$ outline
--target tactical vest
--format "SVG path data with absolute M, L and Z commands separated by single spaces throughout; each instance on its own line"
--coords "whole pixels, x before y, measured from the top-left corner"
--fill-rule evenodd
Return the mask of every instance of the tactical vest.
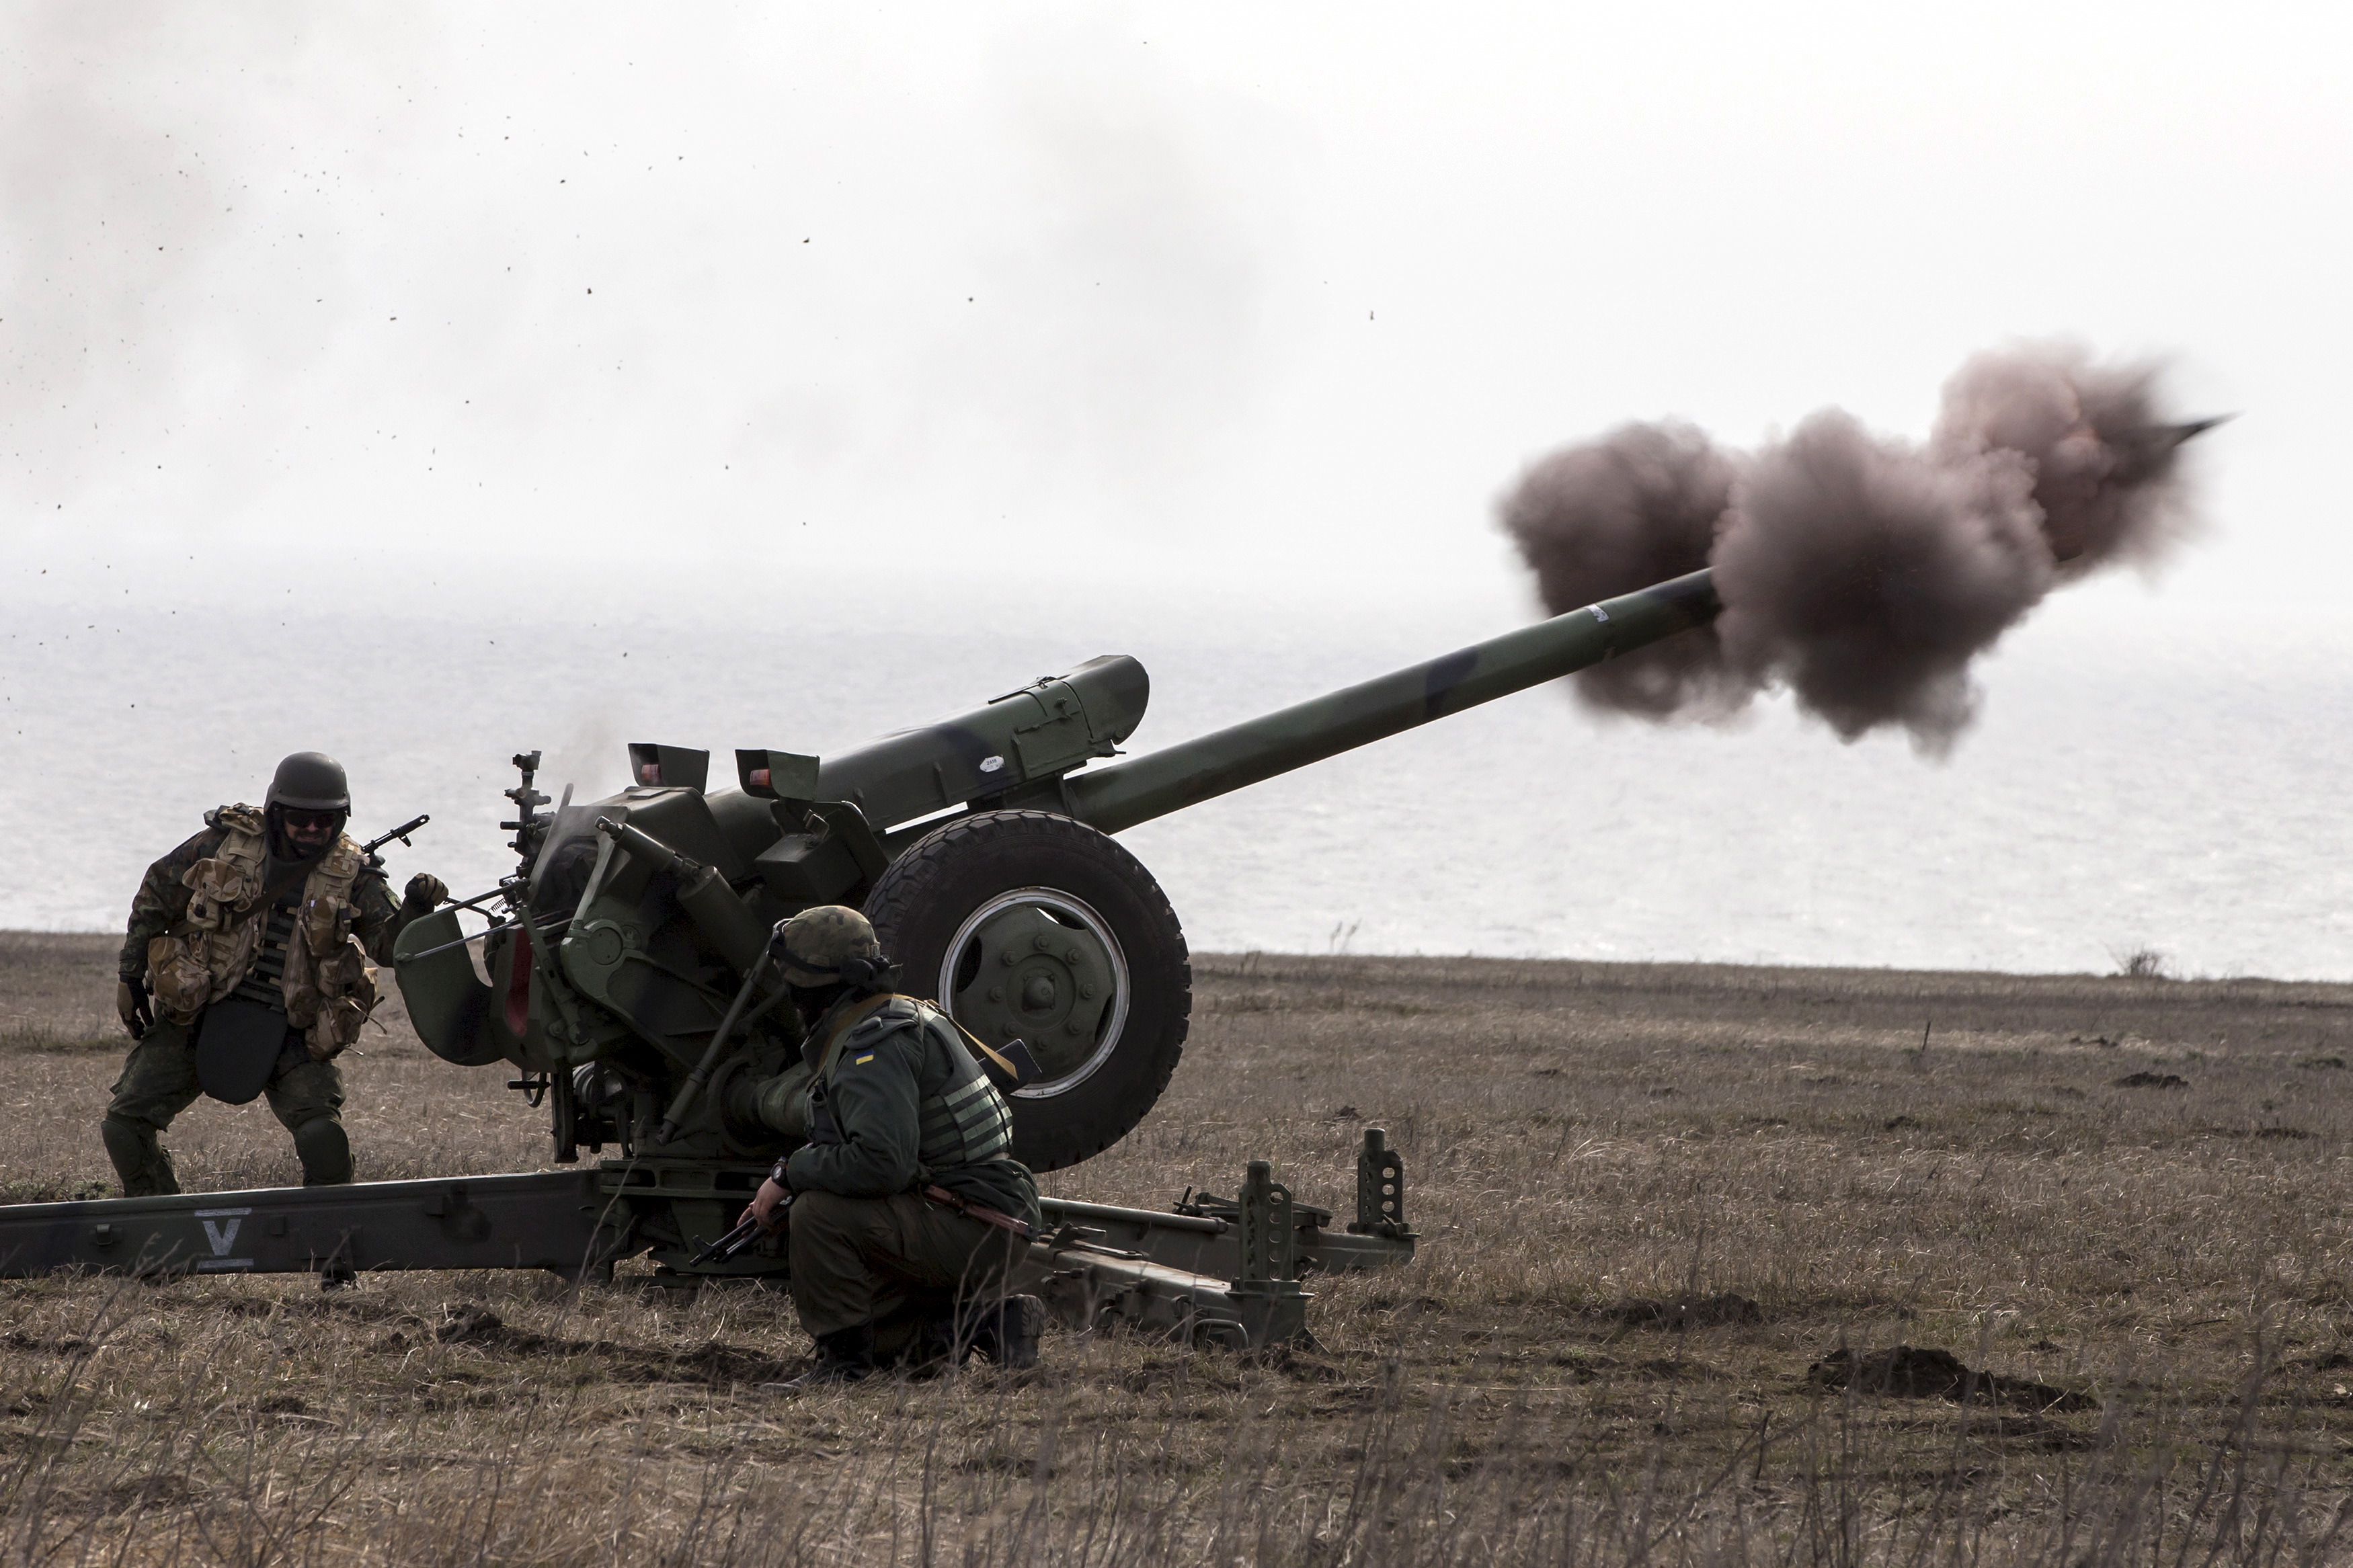
M 302 1028 L 312 1057 L 325 1060 L 353 1043 L 377 1000 L 373 970 L 351 930 L 358 912 L 350 894 L 366 862 L 356 843 L 340 835 L 307 875 L 292 910 L 280 916 L 264 900 L 267 851 L 263 812 L 239 804 L 220 808 L 210 820 L 227 833 L 216 853 L 188 868 L 181 881 L 191 891 L 186 914 L 148 945 L 149 986 L 157 1003 L 174 1022 L 190 1023 L 203 1008 L 237 992 L 254 972 L 269 938 L 276 935 L 277 994 L 292 1026 Z
M 823 1045 L 811 1093 L 807 1124 L 812 1143 L 839 1142 L 840 1139 L 825 1091 L 843 1057 L 866 1052 L 891 1036 L 911 1029 L 922 1029 L 935 1048 L 926 1051 L 918 1097 L 918 1159 L 923 1176 L 1008 1157 L 1011 1148 L 1011 1113 L 1003 1097 L 965 1048 L 955 1023 L 929 1002 L 896 994 L 867 999 L 852 1007 Z

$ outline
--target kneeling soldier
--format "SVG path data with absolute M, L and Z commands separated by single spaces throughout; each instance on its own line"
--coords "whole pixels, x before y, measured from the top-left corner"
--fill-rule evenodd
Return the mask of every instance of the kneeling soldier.
M 261 810 L 239 804 L 207 812 L 204 829 L 149 868 L 136 896 L 120 963 L 117 1007 L 133 1045 L 100 1129 L 126 1196 L 169 1194 L 181 1191 L 159 1135 L 201 1093 L 238 1104 L 266 1091 L 271 1110 L 291 1134 L 307 1185 L 352 1182 L 353 1157 L 339 1119 L 343 1081 L 332 1059 L 353 1042 L 376 1000 L 368 958 L 388 963 L 398 931 L 447 896 L 439 879 L 420 873 L 396 907 L 383 875 L 342 831 L 350 809 L 345 770 L 321 752 L 297 752 L 280 763 Z
M 790 1290 L 803 1327 L 818 1344 L 818 1378 L 854 1380 L 886 1363 L 928 1363 L 974 1350 L 1006 1367 L 1033 1366 L 1045 1310 L 1037 1297 L 1002 1293 L 1039 1215 L 1035 1177 L 1010 1155 L 1011 1112 L 952 1022 L 936 1005 L 892 992 L 896 977 L 865 917 L 843 906 L 809 909 L 780 925 L 771 949 L 807 1026 L 803 1052 L 815 1071 L 808 1113 L 809 1142 L 779 1163 L 744 1215 L 771 1226 L 788 1197 Z

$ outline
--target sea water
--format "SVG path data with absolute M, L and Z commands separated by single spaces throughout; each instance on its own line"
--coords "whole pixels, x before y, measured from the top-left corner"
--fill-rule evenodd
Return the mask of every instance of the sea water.
M 1122 838 L 1163 882 L 1195 949 L 1504 955 L 2106 973 L 2147 952 L 2176 974 L 2353 978 L 2344 787 L 2353 762 L 2353 621 L 2332 612 L 2247 614 L 2124 593 L 2054 597 L 1981 666 L 1982 715 L 1941 762 L 1887 734 L 1848 744 L 1776 699 L 1732 727 L 1647 724 L 1584 714 L 1557 686 L 1521 694 L 1129 831 Z M 1154 676 L 1152 705 L 1129 750 L 1146 751 L 1495 634 L 1529 616 L 1519 584 L 1356 591 L 1063 581 L 1046 564 L 1033 579 L 837 584 L 816 595 L 726 574 L 561 589 L 520 570 L 506 587 L 332 595 L 269 585 L 176 595 L 164 579 L 18 580 L 9 598 L 0 699 L 0 927 L 119 930 L 141 871 L 224 800 L 258 801 L 282 752 L 326 749 L 350 767 L 359 834 L 431 813 L 414 847 L 387 852 L 394 878 L 430 868 L 462 896 L 486 890 L 513 865 L 499 829 L 513 752 L 543 750 L 543 787 L 595 796 L 620 786 L 630 740 L 709 747 L 721 782 L 738 745 L 824 752 L 979 701 L 1103 651 L 1136 654 Z

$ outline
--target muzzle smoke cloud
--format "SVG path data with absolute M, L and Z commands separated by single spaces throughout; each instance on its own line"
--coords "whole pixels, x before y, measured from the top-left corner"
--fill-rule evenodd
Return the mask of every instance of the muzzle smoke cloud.
M 1946 384 L 1940 416 L 1926 446 L 1875 435 L 1836 408 L 1810 415 L 1787 437 L 1753 453 L 1727 452 L 1683 423 L 1634 424 L 1540 459 L 1501 504 L 1501 515 L 1555 614 L 1712 564 L 1725 611 L 1715 625 L 1584 672 L 1575 681 L 1579 697 L 1596 709 L 1651 717 L 1728 718 L 1761 691 L 1785 687 L 1848 741 L 1881 725 L 1903 725 L 1921 750 L 1941 754 L 1970 720 L 1977 702 L 1968 666 L 2055 586 L 2116 561 L 2151 562 L 2194 521 L 2178 466 L 2180 443 L 2201 428 L 2164 415 L 2153 367 L 2098 365 L 2078 349 L 2044 346 L 1979 354 Z

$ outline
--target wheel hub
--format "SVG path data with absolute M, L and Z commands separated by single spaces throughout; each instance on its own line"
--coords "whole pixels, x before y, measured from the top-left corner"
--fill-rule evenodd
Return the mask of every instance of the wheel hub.
M 1017 1038 L 1025 1042 L 1042 1068 L 1039 1077 L 1015 1092 L 1027 1097 L 1050 1096 L 1081 1083 L 1110 1054 L 1126 1011 L 1126 964 L 1107 925 L 1091 907 L 1066 893 L 1029 888 L 998 895 L 968 916 L 944 954 L 940 991 L 958 1022 L 987 1044 L 997 1047 Z

